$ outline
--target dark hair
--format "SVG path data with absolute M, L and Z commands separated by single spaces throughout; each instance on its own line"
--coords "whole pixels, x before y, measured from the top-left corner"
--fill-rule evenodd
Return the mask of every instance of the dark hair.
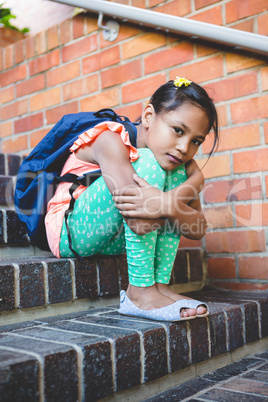
M 204 88 L 194 82 L 193 82 L 188 86 L 175 87 L 173 79 L 158 88 L 152 96 L 149 102 L 152 104 L 155 110 L 156 114 L 160 114 L 166 112 L 176 109 L 184 103 L 190 103 L 203 109 L 207 116 L 209 121 L 208 133 L 213 128 L 214 134 L 214 141 L 213 146 L 209 154 L 209 159 L 217 147 L 219 142 L 218 117 L 214 103 L 207 93 Z

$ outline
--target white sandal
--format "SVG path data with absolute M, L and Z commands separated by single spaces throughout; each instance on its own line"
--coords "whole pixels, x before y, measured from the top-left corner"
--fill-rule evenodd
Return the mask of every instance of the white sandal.
M 175 302 L 170 305 L 161 308 L 150 310 L 143 310 L 139 308 L 130 300 L 126 294 L 126 292 L 122 290 L 120 293 L 120 307 L 118 312 L 123 315 L 145 318 L 152 320 L 161 321 L 169 321 L 173 322 L 178 321 L 184 321 L 194 319 L 198 317 L 203 317 L 208 315 L 208 307 L 205 303 L 192 299 L 183 299 Z M 203 315 L 184 317 L 180 316 L 181 309 L 186 308 L 196 308 L 200 305 L 204 305 L 207 309 L 207 313 Z

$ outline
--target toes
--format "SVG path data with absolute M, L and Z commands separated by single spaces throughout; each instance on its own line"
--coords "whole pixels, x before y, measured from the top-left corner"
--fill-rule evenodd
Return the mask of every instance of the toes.
M 187 311 L 190 317 L 191 316 L 196 316 L 197 312 L 196 309 L 192 308 L 188 308 Z
M 192 309 L 189 308 L 185 309 L 181 309 L 181 317 L 187 317 L 196 316 L 197 313 L 195 309 Z
M 184 309 L 181 309 L 181 314 L 180 312 L 181 317 L 189 317 L 188 311 Z
M 198 306 L 197 309 L 197 315 L 201 315 L 206 313 L 207 311 L 206 307 L 205 307 L 201 305 L 202 306 Z

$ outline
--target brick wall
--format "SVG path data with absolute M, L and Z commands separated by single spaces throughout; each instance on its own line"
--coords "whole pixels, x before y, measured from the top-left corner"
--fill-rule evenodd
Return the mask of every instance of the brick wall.
M 207 139 L 197 157 L 207 179 L 202 198 L 210 228 L 202 242 L 190 242 L 184 239 L 181 246 L 190 247 L 202 244 L 207 252 L 208 274 L 213 284 L 240 289 L 268 289 L 268 260 L 267 245 L 268 205 L 268 111 L 268 64 L 259 56 L 245 52 L 236 52 L 206 42 L 186 40 L 182 37 L 144 28 L 121 21 L 119 38 L 113 42 L 106 42 L 97 26 L 97 15 L 86 14 L 77 16 L 36 35 L 0 50 L 1 112 L 0 134 L 1 138 L 1 152 L 27 154 L 59 119 L 63 114 L 111 107 L 133 119 L 139 115 L 147 99 L 158 86 L 176 75 L 185 76 L 205 86 L 216 102 L 220 117 L 221 129 L 221 143 L 216 153 L 205 166 L 212 139 Z M 149 0 L 118 1 L 118 2 L 203 21 L 266 35 L 268 34 L 268 16 L 266 0 L 253 1 L 225 0 L 175 0 L 171 1 Z

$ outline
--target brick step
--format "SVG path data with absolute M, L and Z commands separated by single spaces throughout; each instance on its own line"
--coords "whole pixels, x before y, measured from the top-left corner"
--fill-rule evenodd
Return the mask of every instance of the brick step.
M 216 368 L 219 360 L 229 364 L 233 358 L 241 358 L 241 352 L 249 354 L 253 347 L 267 346 L 268 326 L 267 318 L 268 310 L 268 294 L 223 291 L 206 288 L 188 295 L 200 300 L 209 301 L 210 316 L 180 323 L 165 323 L 120 316 L 117 311 L 118 306 L 114 305 L 73 314 L 43 319 L 2 327 L 0 337 L 0 393 L 4 397 L 3 401 L 19 400 L 76 401 L 96 401 L 106 397 L 110 400 L 119 401 L 141 401 L 166 389 L 204 373 L 204 364 L 208 363 L 210 370 Z
M 46 256 L 42 257 L 38 256 L 0 259 L 0 311 L 5 314 L 2 320 L 0 316 L 0 326 L 8 319 L 14 322 L 27 319 L 27 313 L 32 314 L 31 309 L 35 311 L 36 317 L 51 313 L 51 309 L 56 309 L 60 303 L 61 308 L 79 308 L 79 302 L 84 301 L 88 306 L 100 303 L 100 298 L 104 298 L 103 305 L 106 298 L 118 298 L 120 289 L 126 289 L 128 285 L 127 263 L 125 254 L 118 256 L 101 256 L 85 258 L 81 262 L 76 259 L 60 259 Z M 203 260 L 202 249 L 193 249 L 189 250 L 179 249 L 177 255 L 170 284 L 177 292 L 201 289 L 204 285 Z M 82 303 L 79 309 L 84 308 Z M 24 313 L 22 317 L 21 309 Z
M 18 171 L 23 159 L 21 156 L 14 154 L 6 154 L 0 153 L 0 175 L 15 176 L 18 174 Z

